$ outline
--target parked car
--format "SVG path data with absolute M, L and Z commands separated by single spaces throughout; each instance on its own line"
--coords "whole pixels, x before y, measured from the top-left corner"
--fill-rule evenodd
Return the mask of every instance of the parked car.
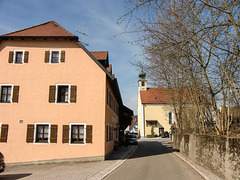
M 3 154 L 0 152 L 0 173 L 4 171 L 6 166 L 5 163 Z
M 128 134 L 125 140 L 127 144 L 132 144 L 137 145 L 138 144 L 137 137 L 137 136 L 133 134 L 129 134 L 129 136 Z
M 164 131 L 163 133 L 162 131 L 162 138 L 169 138 L 169 134 L 168 131 Z

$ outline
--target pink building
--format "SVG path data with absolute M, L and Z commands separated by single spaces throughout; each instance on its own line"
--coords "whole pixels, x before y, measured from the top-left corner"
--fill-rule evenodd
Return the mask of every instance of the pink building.
M 21 163 L 53 161 L 63 161 L 74 160 L 78 161 L 93 160 L 104 160 L 107 155 L 111 153 L 115 145 L 119 144 L 120 133 L 128 124 L 131 119 L 132 111 L 123 105 L 119 89 L 117 80 L 112 73 L 111 66 L 108 59 L 108 52 L 90 52 L 78 41 L 78 37 L 70 33 L 54 21 L 50 21 L 42 24 L 0 36 L 0 150 L 5 156 L 6 163 Z

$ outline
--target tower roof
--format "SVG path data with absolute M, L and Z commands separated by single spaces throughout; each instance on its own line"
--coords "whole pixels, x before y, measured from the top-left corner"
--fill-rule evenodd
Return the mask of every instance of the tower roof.
M 144 73 L 143 71 L 143 69 L 139 74 L 139 78 L 144 79 L 145 79 L 146 75 L 145 71 Z

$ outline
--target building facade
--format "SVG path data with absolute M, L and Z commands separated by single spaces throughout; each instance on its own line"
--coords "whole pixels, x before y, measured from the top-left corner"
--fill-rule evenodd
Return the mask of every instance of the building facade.
M 0 136 L 0 140 L 1 152 L 4 154 L 6 163 L 14 163 L 56 160 L 104 160 L 107 155 L 111 152 L 118 143 L 119 139 L 120 122 L 124 121 L 123 110 L 123 106 L 117 80 L 112 73 L 111 66 L 108 61 L 108 52 L 90 52 L 78 41 L 78 37 L 70 33 L 54 21 L 50 21 L 42 24 L 0 36 Z
M 164 88 L 147 88 L 146 74 L 142 71 L 139 75 L 138 88 L 138 133 L 139 137 L 143 138 L 148 136 L 149 135 L 155 135 L 160 136 L 161 132 L 166 131 L 171 131 L 171 127 L 174 123 L 174 114 L 171 97 L 169 92 L 168 89 Z

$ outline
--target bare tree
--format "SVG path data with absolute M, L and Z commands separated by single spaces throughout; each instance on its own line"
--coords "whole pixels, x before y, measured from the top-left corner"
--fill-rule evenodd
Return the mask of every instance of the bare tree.
M 239 81 L 240 49 L 239 51 L 240 35 L 240 5 L 239 0 L 208 0 L 210 1 L 199 0 L 125 0 L 129 8 L 128 13 L 123 16 L 121 20 L 129 18 L 128 20 L 135 18 L 137 22 L 135 26 L 139 36 L 137 42 L 143 49 L 143 53 L 145 56 L 145 69 L 149 72 L 153 81 L 162 87 L 183 89 L 187 88 L 191 100 L 191 104 L 196 110 L 196 116 L 194 120 L 195 125 L 195 131 L 206 133 L 210 131 L 214 128 L 218 134 L 229 134 L 232 121 L 229 109 L 235 100 L 235 105 L 240 103 Z M 178 108 L 175 108 L 179 126 L 183 127 L 184 120 L 183 113 L 187 112 L 186 103 L 180 104 L 178 100 Z M 220 104 L 223 107 L 220 112 Z M 216 126 L 213 125 L 216 119 Z M 216 116 L 213 116 L 213 111 Z

